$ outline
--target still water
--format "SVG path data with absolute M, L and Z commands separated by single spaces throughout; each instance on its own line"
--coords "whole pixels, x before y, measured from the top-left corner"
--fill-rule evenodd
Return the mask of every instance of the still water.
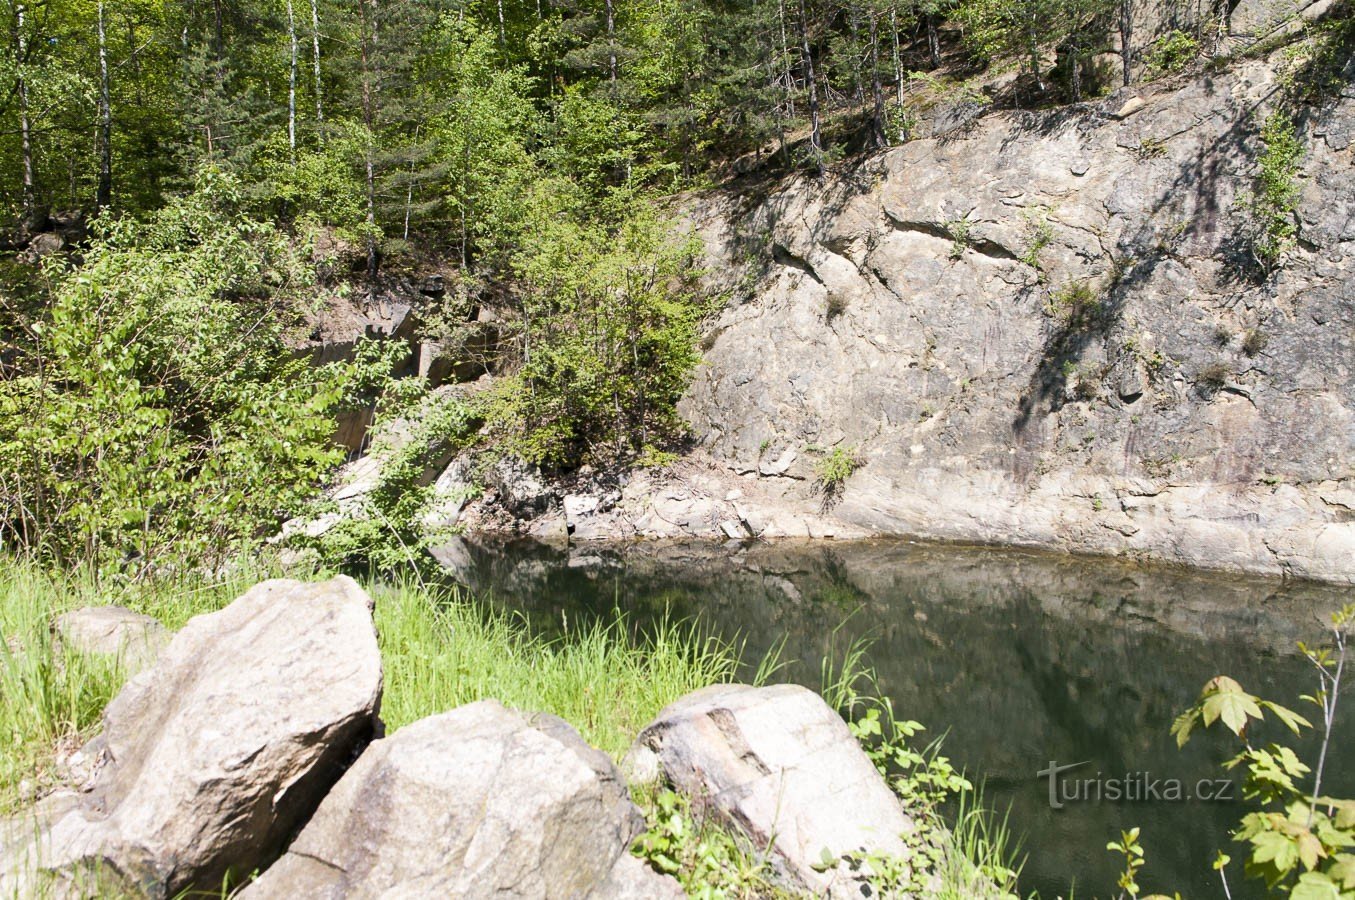
M 1253 693 L 1302 709 L 1298 696 L 1316 686 L 1311 667 L 1295 650 L 1296 641 L 1320 638 L 1322 621 L 1352 593 L 1328 586 L 1232 577 L 1058 555 L 874 541 L 758 544 L 750 546 L 666 545 L 561 550 L 530 544 L 469 548 L 471 563 L 458 576 L 499 605 L 524 612 L 536 628 L 547 633 L 620 610 L 640 629 L 666 615 L 697 619 L 717 635 L 743 643 L 750 664 L 784 641 L 781 658 L 794 661 L 777 676 L 818 688 L 823 657 L 838 657 L 857 638 L 871 641 L 867 660 L 900 717 L 922 721 L 932 736 L 945 732 L 944 752 L 970 774 L 985 779 L 985 804 L 1009 811 L 1010 825 L 1025 838 L 1022 890 L 1044 896 L 1114 897 L 1117 866 L 1104 844 L 1129 827 L 1141 826 L 1148 862 L 1141 881 L 1149 891 L 1178 890 L 1190 898 L 1223 896 L 1210 864 L 1219 847 L 1241 860 L 1227 833 L 1244 809 L 1240 802 L 1170 799 L 1172 778 L 1186 794 L 1238 791 L 1216 782 L 1235 745 L 1214 734 L 1178 750 L 1168 731 L 1175 716 L 1192 703 L 1209 677 L 1226 672 Z M 1105 785 L 1100 799 L 1062 799 L 1085 789 L 1064 779 L 1058 809 L 1051 807 L 1049 779 L 1036 774 L 1051 764 L 1081 764 L 1063 778 L 1120 779 L 1122 794 L 1146 795 L 1149 778 L 1166 797 L 1112 801 Z M 1349 797 L 1355 787 L 1355 716 L 1340 719 L 1328 772 L 1329 786 Z M 1233 897 L 1252 896 L 1234 862 Z

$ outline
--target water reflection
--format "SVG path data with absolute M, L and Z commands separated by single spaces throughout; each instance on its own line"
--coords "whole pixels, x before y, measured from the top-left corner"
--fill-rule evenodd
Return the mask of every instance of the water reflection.
M 1314 687 L 1310 669 L 1294 650 L 1296 641 L 1318 637 L 1321 620 L 1349 596 L 1339 589 L 1044 554 L 886 542 L 760 544 L 739 548 L 698 545 L 652 545 L 567 551 L 530 544 L 490 547 L 465 545 L 443 556 L 459 566 L 459 577 L 504 605 L 524 611 L 544 631 L 622 608 L 638 627 L 666 614 L 697 617 L 721 635 L 746 641 L 746 659 L 755 660 L 784 640 L 783 658 L 796 661 L 780 675 L 817 688 L 823 656 L 839 656 L 854 639 L 872 640 L 868 660 L 899 713 L 947 734 L 946 753 L 969 771 L 987 776 L 986 800 L 1006 808 L 1029 853 L 1022 886 L 1049 898 L 1066 894 L 1075 880 L 1079 897 L 1113 895 L 1116 863 L 1103 847 L 1125 827 L 1142 826 L 1149 861 L 1144 886 L 1194 897 L 1222 896 L 1209 864 L 1242 811 L 1239 804 L 1161 801 L 1068 803 L 1062 810 L 1050 809 L 1048 782 L 1035 775 L 1051 763 L 1083 763 L 1076 775 L 1176 777 L 1189 789 L 1200 779 L 1215 779 L 1233 747 L 1221 739 L 1197 740 L 1180 752 L 1168 734 L 1171 722 L 1213 674 L 1228 673 L 1253 692 L 1291 704 Z M 1331 787 L 1351 793 L 1355 743 L 1338 739 L 1329 773 Z M 1347 714 L 1338 726 L 1347 737 L 1355 726 Z

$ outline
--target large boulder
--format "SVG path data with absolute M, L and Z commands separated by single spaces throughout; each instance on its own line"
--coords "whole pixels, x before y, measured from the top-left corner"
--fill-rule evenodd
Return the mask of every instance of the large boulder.
M 916 827 L 841 719 L 817 694 L 795 684 L 756 688 L 744 685 L 718 685 L 693 692 L 668 706 L 641 732 L 625 763 L 633 781 L 664 781 L 688 797 L 697 807 L 747 835 L 759 850 L 767 851 L 782 876 L 793 885 L 823 897 L 862 897 L 861 870 L 842 858 L 846 855 L 908 857 L 904 837 Z M 825 852 L 839 864 L 824 870 Z
M 631 842 L 643 828 L 643 820 L 610 758 L 585 744 L 571 726 L 554 716 L 522 714 L 489 699 L 416 722 L 371 745 L 332 791 L 286 854 L 241 896 L 250 900 L 394 896 L 409 898 L 478 897 L 567 898 L 680 896 L 677 883 L 648 869 L 627 853 Z
M 171 634 L 161 623 L 152 617 L 121 607 L 108 605 L 81 608 L 64 613 L 55 619 L 54 630 L 63 647 L 92 655 L 116 658 L 131 673 L 137 673 L 153 662 L 160 651 L 170 640 Z
M 102 763 L 90 789 L 49 825 L 0 863 L 0 895 L 30 895 L 39 876 L 56 880 L 55 894 L 80 894 L 79 880 L 94 872 L 118 882 L 118 891 L 163 898 L 191 888 L 218 891 L 227 876 L 242 876 L 270 862 L 375 732 L 383 678 L 369 598 L 353 580 L 342 576 L 320 584 L 281 580 L 262 582 L 221 611 L 192 619 L 164 650 L 155 664 L 130 681 L 104 712 L 104 729 L 87 751 Z

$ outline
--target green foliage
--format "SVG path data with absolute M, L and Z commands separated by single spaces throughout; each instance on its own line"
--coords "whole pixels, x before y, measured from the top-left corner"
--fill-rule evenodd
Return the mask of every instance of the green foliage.
M 1047 210 L 1039 208 L 1034 210 L 1028 210 L 1025 214 L 1026 245 L 1020 257 L 1022 262 L 1039 272 L 1043 280 L 1043 267 L 1041 259 L 1041 253 L 1053 239 L 1053 230 L 1048 220 Z
M 1137 826 L 1122 832 L 1120 841 L 1113 841 L 1107 844 L 1107 850 L 1124 856 L 1125 867 L 1116 881 L 1122 892 L 1121 899 L 1126 895 L 1136 899 L 1142 889 L 1137 880 L 1139 872 L 1146 863 L 1144 851 L 1139 840 L 1140 830 Z M 1171 900 L 1164 895 L 1155 894 L 1146 896 L 1143 900 Z M 1181 900 L 1180 894 L 1173 894 L 1175 900 Z
M 1250 736 L 1253 727 L 1272 716 L 1294 735 L 1313 727 L 1308 719 L 1291 710 L 1246 692 L 1236 680 L 1220 675 L 1206 683 L 1197 705 L 1179 715 L 1172 730 L 1180 746 L 1189 740 L 1197 726 L 1207 727 L 1217 722 L 1242 741 L 1242 749 L 1224 765 L 1244 770 L 1243 797 L 1256 807 L 1244 815 L 1232 837 L 1247 846 L 1246 874 L 1263 881 L 1272 892 L 1294 898 L 1355 898 L 1355 801 L 1323 795 L 1322 783 L 1330 747 L 1355 607 L 1352 603 L 1335 614 L 1329 630 L 1330 644 L 1313 648 L 1301 643 L 1299 648 L 1318 673 L 1319 690 L 1303 698 L 1321 711 L 1322 739 L 1315 767 L 1307 764 L 1285 744 L 1253 745 Z M 1228 858 L 1221 853 L 1215 867 L 1222 874 Z
M 287 543 L 294 548 L 313 547 L 322 559 L 331 565 L 369 565 L 385 571 L 424 564 L 422 550 L 444 538 L 427 520 L 434 497 L 432 481 L 449 459 L 470 441 L 481 423 L 474 406 L 453 395 L 413 396 L 400 406 L 382 405 L 386 419 L 377 426 L 378 433 L 370 452 L 382 464 L 374 485 L 359 496 L 347 500 L 342 517 L 333 501 L 315 502 L 307 512 L 313 520 L 334 514 L 338 521 L 316 538 L 292 535 Z M 419 386 L 418 379 L 403 379 L 394 383 Z
M 1261 126 L 1260 135 L 1263 148 L 1258 158 L 1255 189 L 1247 204 L 1252 224 L 1252 253 L 1259 266 L 1268 274 L 1280 265 L 1283 257 L 1295 244 L 1298 231 L 1297 212 L 1300 189 L 1298 180 L 1303 158 L 1303 146 L 1296 134 L 1292 120 L 1283 111 L 1275 111 L 1266 117 Z
M 949 258 L 953 260 L 959 260 L 970 246 L 970 234 L 971 224 L 967 218 L 959 218 L 961 219 L 947 220 L 944 224 L 945 231 L 952 237 L 952 243 L 949 253 Z
M 339 456 L 330 444 L 333 409 L 341 396 L 345 373 L 340 367 L 313 368 L 287 353 L 288 334 L 309 294 L 311 272 L 301 248 L 279 231 L 239 214 L 239 183 L 207 169 L 196 192 L 145 221 L 107 220 L 75 269 L 53 263 L 46 270 L 51 302 L 22 320 L 0 388 L 0 526 L 13 544 L 56 557 L 140 570 L 159 563 L 217 562 L 276 522 L 314 489 Z
M 665 788 L 640 793 L 638 801 L 650 827 L 634 843 L 631 852 L 660 872 L 676 877 L 689 898 L 774 898 L 795 896 L 775 885 L 775 873 L 768 855 L 760 854 L 744 839 L 731 833 L 681 795 Z
M 652 209 L 642 204 L 617 224 L 577 219 L 554 195 L 540 199 L 533 230 L 513 260 L 522 289 L 520 314 L 507 338 L 517 347 L 521 365 L 517 373 L 501 381 L 483 407 L 487 431 L 507 449 L 532 463 L 561 468 L 659 447 L 681 434 L 683 425 L 675 410 L 697 361 L 697 326 L 708 306 L 695 281 L 695 245 L 670 235 Z
M 856 448 L 836 447 L 822 455 L 815 465 L 816 487 L 826 500 L 836 500 L 845 488 L 847 480 L 863 465 Z
M 1175 28 L 1170 32 L 1157 38 L 1144 53 L 1144 59 L 1149 75 L 1153 77 L 1181 71 L 1198 57 L 1200 50 L 1199 40 L 1191 34 Z
M 923 751 L 916 750 L 909 742 L 924 729 L 922 724 L 912 720 L 900 721 L 894 718 L 891 706 L 886 699 L 878 706 L 872 706 L 851 723 L 852 732 L 882 775 L 887 777 L 896 793 L 914 808 L 935 812 L 942 802 L 961 792 L 973 790 L 973 785 L 954 768 L 947 758 L 936 753 L 934 744 Z
M 1071 330 L 1081 330 L 1094 327 L 1103 321 L 1105 313 L 1104 305 L 1101 298 L 1090 282 L 1069 282 L 1053 292 L 1046 306 L 1046 312 L 1057 320 L 1062 327 Z

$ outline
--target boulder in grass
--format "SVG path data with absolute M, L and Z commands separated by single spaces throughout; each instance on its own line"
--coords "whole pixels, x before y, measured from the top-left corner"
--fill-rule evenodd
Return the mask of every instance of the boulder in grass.
M 374 734 L 383 683 L 370 599 L 354 581 L 342 576 L 319 584 L 280 580 L 261 583 L 219 612 L 197 617 L 173 638 L 154 664 L 131 680 L 105 711 L 103 732 L 86 750 L 102 763 L 89 790 L 45 827 L 35 822 L 33 837 L 11 845 L 0 865 L 0 896 L 32 894 L 38 878 L 51 882 L 44 890 L 58 895 L 82 893 L 81 880 L 93 877 L 116 882 L 116 891 L 166 898 L 194 888 L 218 893 L 227 876 L 240 878 L 272 861 Z M 25 826 L 11 823 L 11 837 Z
M 327 797 L 285 856 L 242 893 L 242 900 L 368 897 L 662 898 L 682 896 L 676 881 L 652 871 L 627 851 L 645 823 L 609 757 L 587 745 L 570 725 L 553 716 L 520 714 L 488 699 L 416 722 L 371 745 Z
M 916 827 L 840 716 L 814 692 L 792 684 L 757 688 L 744 685 L 720 685 L 699 690 L 670 704 L 641 733 L 624 763 L 633 781 L 664 781 L 724 824 L 745 834 L 760 851 L 770 850 L 771 860 L 785 881 L 816 896 L 862 897 L 860 875 L 846 860 L 824 869 L 825 852 L 836 861 L 851 853 L 905 858 L 908 854 L 903 837 Z
M 53 627 L 63 647 L 94 655 L 118 658 L 129 673 L 135 674 L 153 663 L 159 653 L 173 636 L 157 619 L 119 606 L 91 606 L 69 611 L 57 617 Z

